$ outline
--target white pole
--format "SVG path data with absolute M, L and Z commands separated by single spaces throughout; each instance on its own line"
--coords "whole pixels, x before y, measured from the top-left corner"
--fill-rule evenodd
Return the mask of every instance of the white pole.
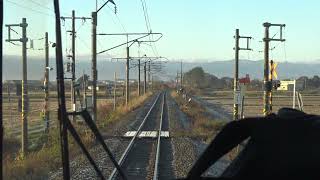
M 294 80 L 293 89 L 293 109 L 295 109 L 295 101 L 296 87 L 296 80 Z

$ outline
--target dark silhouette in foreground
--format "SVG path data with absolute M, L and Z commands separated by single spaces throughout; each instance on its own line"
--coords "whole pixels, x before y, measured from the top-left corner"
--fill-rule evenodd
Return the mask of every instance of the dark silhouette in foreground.
M 278 114 L 272 114 L 266 117 L 252 118 L 246 118 L 238 121 L 234 121 L 227 124 L 210 144 L 194 165 L 188 174 L 187 179 L 320 179 L 320 116 L 309 115 L 297 110 L 287 108 L 279 109 Z M 243 150 L 223 173 L 221 177 L 211 178 L 202 178 L 201 175 L 221 157 L 249 137 L 249 139 Z

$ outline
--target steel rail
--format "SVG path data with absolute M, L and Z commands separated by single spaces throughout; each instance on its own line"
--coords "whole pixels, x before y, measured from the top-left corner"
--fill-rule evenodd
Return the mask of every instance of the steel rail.
M 156 99 L 152 105 L 148 112 L 144 118 L 138 129 L 136 133 L 131 140 L 129 144 L 118 162 L 119 166 L 123 166 L 122 165 L 127 157 L 137 138 L 142 128 L 146 121 L 146 120 L 149 116 L 151 112 L 154 108 L 156 103 L 157 103 L 161 93 L 159 93 Z M 118 171 L 115 167 L 108 179 L 109 180 L 113 180 L 116 176 L 118 172 Z
M 164 109 L 165 103 L 165 98 L 166 94 L 165 92 L 163 96 L 162 107 L 160 121 L 160 123 L 158 133 L 157 145 L 156 152 L 156 158 L 154 168 L 154 173 L 153 180 L 158 180 L 158 171 L 159 165 L 160 153 L 161 137 L 162 126 L 163 118 Z

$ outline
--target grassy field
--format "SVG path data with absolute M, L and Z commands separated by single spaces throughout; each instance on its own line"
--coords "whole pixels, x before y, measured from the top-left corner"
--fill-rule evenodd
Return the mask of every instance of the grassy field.
M 28 95 L 29 97 L 29 109 L 27 118 L 28 120 L 28 130 L 29 148 L 33 149 L 38 144 L 44 134 L 45 123 L 40 116 L 44 106 L 44 91 L 29 91 Z M 9 101 L 9 97 L 8 93 L 3 93 L 3 114 L 4 132 L 4 136 L 5 140 L 10 141 L 14 141 L 20 144 L 21 132 L 21 114 L 18 110 L 18 102 L 19 98 L 14 92 L 10 92 L 10 104 Z M 50 128 L 54 128 L 57 127 L 58 121 L 57 112 L 58 106 L 57 91 L 50 91 L 49 107 L 48 107 L 50 114 Z M 109 104 L 111 111 L 113 108 L 113 94 L 107 94 L 103 91 L 98 91 L 98 97 L 97 102 L 98 106 L 102 104 Z M 124 102 L 124 99 L 122 89 L 117 90 L 117 106 L 121 106 Z M 68 111 L 71 111 L 71 101 L 70 92 L 66 92 L 66 104 Z M 91 91 L 87 91 L 87 100 L 88 108 L 90 111 L 91 97 Z M 107 112 L 98 112 L 98 118 L 104 118 Z M 137 97 L 137 93 L 133 87 L 131 95 L 131 98 Z M 4 149 L 5 152 L 9 151 L 13 148 L 10 146 L 5 146 Z M 81 101 L 77 100 L 77 107 L 80 108 L 80 102 Z M 82 101 L 82 95 L 81 98 Z
M 244 117 L 257 116 L 261 116 L 263 108 L 263 91 L 247 91 L 245 96 L 244 111 Z M 233 91 L 213 91 L 207 90 L 201 93 L 200 97 L 208 102 L 220 105 L 226 109 L 232 114 L 233 108 Z M 303 105 L 303 110 L 308 113 L 316 114 L 320 114 L 319 110 L 320 106 L 320 93 L 312 91 L 307 92 L 301 92 L 302 96 L 304 107 Z M 273 91 L 273 112 L 277 112 L 280 108 L 285 107 L 292 107 L 293 102 L 292 91 Z M 296 108 L 298 108 L 298 104 L 296 99 Z
M 50 100 L 50 115 L 52 127 L 51 126 L 49 134 L 44 133 L 44 123 L 40 118 L 40 114 L 43 104 L 42 94 L 30 93 L 30 104 L 28 120 L 29 142 L 29 151 L 24 158 L 19 152 L 20 146 L 20 114 L 17 110 L 18 98 L 13 97 L 10 105 L 4 96 L 5 129 L 4 148 L 4 176 L 7 179 L 47 179 L 49 172 L 58 169 L 61 165 L 59 133 L 58 128 L 55 127 L 58 123 L 57 116 L 57 99 L 55 94 Z M 144 96 L 138 97 L 136 92 L 131 92 L 131 101 L 128 106 L 123 105 L 124 103 L 124 97 L 119 96 L 116 110 L 113 110 L 113 100 L 110 96 L 106 96 L 103 94 L 99 94 L 98 101 L 98 110 L 97 108 L 98 121 L 97 125 L 101 132 L 102 132 L 113 123 L 120 120 L 125 115 L 145 102 L 144 101 L 153 93 L 148 93 Z M 91 133 L 87 132 L 88 128 L 80 123 L 74 123 L 74 125 L 82 139 L 84 144 L 88 147 L 92 147 L 94 143 L 94 139 Z M 73 138 L 70 138 L 69 145 L 70 159 L 73 159 L 81 153 Z M 67 102 L 67 107 L 70 107 L 70 101 Z M 67 94 L 67 100 L 71 99 L 70 98 L 69 94 Z

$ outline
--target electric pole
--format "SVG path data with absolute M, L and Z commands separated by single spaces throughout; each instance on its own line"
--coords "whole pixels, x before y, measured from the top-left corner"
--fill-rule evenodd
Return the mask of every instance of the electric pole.
M 129 48 L 127 45 L 126 51 L 127 55 L 126 64 L 126 105 L 128 105 L 129 101 L 129 58 L 130 60 L 129 53 Z
M 87 106 L 87 94 L 86 90 L 87 86 L 87 78 L 86 77 L 88 76 L 85 76 L 85 72 L 83 69 L 83 83 L 82 81 L 83 85 L 82 83 L 83 89 L 83 102 L 84 104 L 83 106 L 86 110 Z
M 75 12 L 76 11 L 72 10 L 72 28 L 71 32 L 72 36 L 72 67 L 72 71 L 71 88 L 71 101 L 72 111 L 76 111 L 76 98 L 74 85 L 75 83 L 75 36 L 76 38 L 75 33 Z M 74 120 L 74 118 L 76 117 L 72 116 L 72 120 Z
M 177 69 L 176 80 L 176 90 L 179 90 L 179 71 Z
M 126 91 L 126 105 L 128 105 L 129 101 L 129 79 L 129 68 L 130 70 L 129 64 L 130 66 L 129 60 L 131 59 L 129 55 L 129 49 L 134 43 L 139 42 L 137 43 L 144 42 L 156 42 L 163 36 L 162 33 L 154 33 L 151 32 L 147 33 L 119 33 L 111 34 L 101 33 L 97 35 L 106 35 L 111 36 L 109 35 L 116 36 L 125 36 L 127 37 L 127 41 L 126 42 L 113 47 L 99 52 L 98 54 L 104 53 L 111 50 L 125 45 L 127 46 L 126 49 L 127 54 L 126 61 L 126 81 L 125 85 Z M 158 39 L 154 40 L 144 41 L 139 41 L 139 39 L 145 38 L 151 35 L 160 35 Z M 129 41 L 129 36 L 139 36 L 137 35 L 141 35 L 141 37 L 136 38 Z M 150 80 L 150 63 L 149 65 L 149 82 Z M 129 44 L 130 43 L 132 44 Z
M 49 69 L 50 71 L 49 62 L 49 45 L 48 36 L 48 32 L 46 32 L 45 35 L 45 74 L 44 81 L 45 99 L 44 109 L 45 127 L 45 131 L 48 132 L 49 130 L 49 113 L 48 109 L 49 103 Z
M 5 41 L 13 43 L 14 41 L 18 41 L 22 43 L 22 64 L 23 68 L 22 69 L 23 73 L 22 82 L 21 81 L 22 87 L 22 103 L 21 120 L 22 126 L 21 147 L 21 151 L 24 157 L 25 154 L 28 150 L 28 124 L 27 120 L 28 110 L 28 95 L 27 74 L 27 43 L 28 39 L 26 34 L 26 30 L 28 25 L 26 21 L 26 18 L 22 18 L 22 23 L 18 24 L 12 24 L 4 25 L 9 28 L 8 29 L 8 39 Z M 11 39 L 11 27 L 15 27 L 13 26 L 17 26 L 22 28 L 22 38 L 16 39 Z
M 150 60 L 148 66 L 149 64 L 148 72 L 148 83 L 150 84 L 151 79 L 150 75 L 151 77 L 151 61 Z
M 93 121 L 97 121 L 97 82 L 98 76 L 97 67 L 97 41 L 96 43 L 97 37 L 97 15 L 100 10 L 106 5 L 109 3 L 112 3 L 115 7 L 115 14 L 116 12 L 116 5 L 113 0 L 108 0 L 98 9 L 97 3 L 96 6 L 96 11 L 91 13 L 92 25 L 92 106 L 93 104 L 92 111 L 92 117 Z
M 271 112 L 271 106 L 270 102 L 272 87 L 272 83 L 269 79 L 269 43 L 272 41 L 278 41 L 283 42 L 286 40 L 282 38 L 282 30 L 285 26 L 285 24 L 273 24 L 266 22 L 267 23 L 263 23 L 263 25 L 265 28 L 265 36 L 263 39 L 265 45 L 264 50 L 264 106 L 263 113 L 265 116 L 270 114 Z M 273 26 L 277 26 L 280 27 L 280 38 L 276 39 L 272 38 L 269 38 L 269 28 Z
M 240 94 L 239 83 L 239 51 L 242 50 L 253 50 L 249 48 L 249 40 L 253 38 L 252 37 L 242 36 L 239 35 L 239 29 L 236 29 L 236 33 L 234 37 L 235 39 L 235 46 L 234 51 L 235 49 L 235 58 L 234 83 L 234 111 L 233 116 L 234 120 L 238 120 L 239 118 L 239 106 L 240 102 L 239 100 Z M 245 48 L 240 48 L 239 45 L 239 40 L 242 38 L 247 40 L 247 47 Z
M 71 107 L 72 111 L 76 111 L 76 94 L 74 85 L 75 85 L 76 76 L 75 75 L 76 71 L 75 64 L 76 64 L 75 59 L 75 40 L 76 36 L 75 23 L 76 20 L 80 20 L 85 21 L 92 18 L 88 17 L 77 17 L 75 16 L 75 12 L 76 11 L 72 10 L 72 16 L 70 17 L 61 17 L 62 20 L 71 19 L 72 23 L 72 28 L 70 31 L 66 31 L 71 33 L 72 41 L 72 50 L 71 61 L 72 59 L 71 66 L 71 103 Z M 72 116 L 72 120 L 74 120 L 74 116 Z
M 97 46 L 96 42 L 97 36 L 96 37 L 97 27 L 97 12 L 92 12 L 92 106 L 93 114 L 92 118 L 96 123 L 97 119 L 97 92 L 96 88 L 97 84 L 97 63 L 97 51 L 96 46 Z
M 114 73 L 114 105 L 113 109 L 116 110 L 116 90 L 117 86 L 116 88 L 117 80 L 117 76 L 115 71 Z
M 12 114 L 11 99 L 11 91 L 10 84 L 8 81 L 7 88 L 7 93 L 8 97 L 9 109 L 10 118 L 10 122 L 12 122 Z
M 140 73 L 141 69 L 140 71 L 140 59 L 138 59 L 138 96 L 141 96 L 140 85 L 141 80 Z
M 3 128 L 3 106 L 2 108 L 3 100 L 3 86 L 3 78 L 2 74 L 3 64 L 3 51 L 2 53 L 3 45 L 3 34 L 1 31 L 0 38 L 1 39 L 0 46 L 0 67 L 1 71 L 0 78 L 0 85 L 1 83 L 0 90 L 0 137 L 1 135 L 0 144 L 0 159 L 1 163 L 0 172 L 0 179 L 3 179 Z M 0 20 L 1 28 L 3 28 L 3 1 L 0 2 L 1 15 Z
M 182 80 L 183 82 L 183 76 L 182 65 L 182 61 L 181 59 L 180 68 L 180 87 L 182 90 L 183 84 Z
M 145 61 L 144 64 L 144 96 L 146 94 L 147 90 L 147 86 L 146 75 L 146 71 L 147 61 Z

